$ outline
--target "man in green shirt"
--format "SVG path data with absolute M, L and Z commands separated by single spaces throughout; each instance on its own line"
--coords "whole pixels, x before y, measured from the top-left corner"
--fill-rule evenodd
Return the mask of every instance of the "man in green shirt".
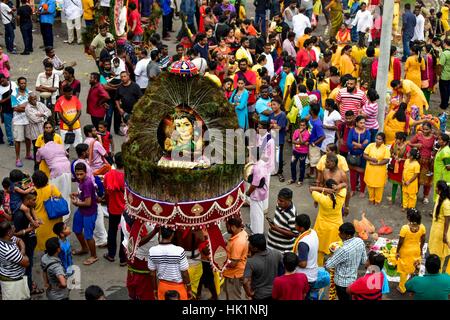
M 444 110 L 448 109 L 448 103 L 450 96 L 450 39 L 446 39 L 444 43 L 444 51 L 440 54 L 439 59 L 439 64 L 438 75 L 440 76 L 439 83 L 439 88 L 441 99 L 440 108 Z
M 427 273 L 422 277 L 417 276 L 419 271 L 420 263 L 416 264 L 416 272 L 410 276 L 412 277 L 407 281 L 406 286 L 407 291 L 414 293 L 414 300 L 449 300 L 450 290 L 450 275 L 443 273 L 439 273 L 441 264 L 440 259 L 437 255 L 431 254 L 426 260 L 425 266 Z

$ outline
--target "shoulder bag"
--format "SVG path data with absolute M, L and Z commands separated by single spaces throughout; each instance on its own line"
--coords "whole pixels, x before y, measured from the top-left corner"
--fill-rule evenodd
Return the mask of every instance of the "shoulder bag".
M 354 155 L 349 152 L 347 156 L 347 163 L 351 166 L 357 167 L 361 166 L 361 155 Z M 360 134 L 358 134 L 358 143 L 360 143 Z
M 48 217 L 50 220 L 59 218 L 60 217 L 64 216 L 70 213 L 68 204 L 67 202 L 62 196 L 58 197 L 54 197 L 53 194 L 53 190 L 54 186 L 51 186 L 51 195 L 49 199 L 45 201 L 44 202 L 44 206 L 47 213 Z
M 110 171 L 111 170 L 111 166 L 103 156 L 102 157 L 103 164 L 102 167 L 95 171 L 93 173 L 94 176 L 103 175 Z M 95 140 L 91 142 L 89 146 L 89 163 L 92 167 L 93 157 L 93 149 L 94 145 L 97 140 L 93 139 Z

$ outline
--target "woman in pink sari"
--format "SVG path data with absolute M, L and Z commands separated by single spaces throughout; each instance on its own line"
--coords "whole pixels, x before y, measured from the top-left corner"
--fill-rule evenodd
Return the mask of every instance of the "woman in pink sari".
M 421 88 L 425 96 L 428 103 L 430 102 L 430 96 L 437 82 L 436 71 L 437 58 L 437 54 L 431 44 L 427 44 L 425 48 L 427 54 L 424 56 L 426 67 L 421 73 L 422 82 Z

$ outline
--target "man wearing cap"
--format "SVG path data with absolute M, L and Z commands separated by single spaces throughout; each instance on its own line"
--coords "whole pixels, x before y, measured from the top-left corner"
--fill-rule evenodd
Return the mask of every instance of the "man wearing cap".
M 291 189 L 287 188 L 284 188 L 279 191 L 275 215 L 273 220 L 268 220 L 269 224 L 268 239 L 268 247 L 280 251 L 280 252 L 291 251 L 298 233 L 295 227 L 295 218 L 297 214 L 296 208 L 292 201 L 293 193 Z

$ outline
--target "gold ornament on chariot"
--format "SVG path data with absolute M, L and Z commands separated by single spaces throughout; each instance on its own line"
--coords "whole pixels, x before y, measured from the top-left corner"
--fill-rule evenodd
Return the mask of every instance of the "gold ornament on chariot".
M 201 215 L 199 214 L 203 213 L 204 209 L 201 205 L 197 204 L 195 204 L 191 209 L 191 213 L 193 213 L 195 215 Z
M 163 208 L 157 203 L 155 203 L 152 207 L 153 212 L 157 215 L 159 215 L 163 212 Z
M 128 201 L 131 205 L 133 201 L 133 195 L 130 191 L 128 194 L 128 195 L 127 199 L 128 197 Z
M 214 261 L 221 267 L 223 267 L 228 259 L 226 250 L 223 246 L 219 246 L 214 253 Z
M 227 198 L 226 202 L 224 203 L 228 206 L 226 207 L 230 207 L 234 202 L 234 197 L 231 195 L 230 194 Z

